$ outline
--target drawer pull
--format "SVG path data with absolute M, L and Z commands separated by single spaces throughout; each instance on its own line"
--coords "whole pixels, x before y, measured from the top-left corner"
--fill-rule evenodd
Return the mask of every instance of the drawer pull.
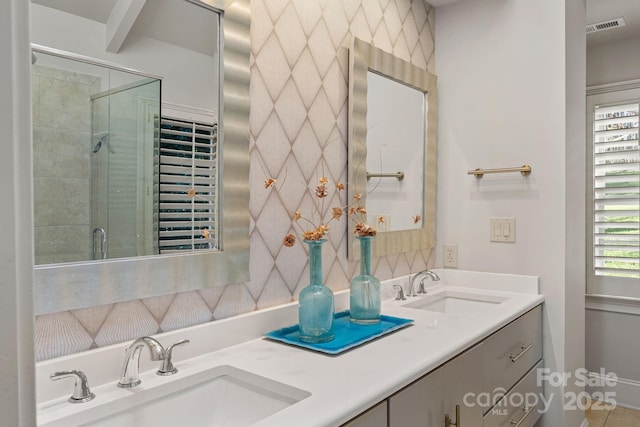
M 455 411 L 456 418 L 455 422 L 451 420 L 449 414 L 445 414 L 445 427 L 450 427 L 452 426 L 461 427 L 460 418 L 460 406 L 456 404 Z
M 514 363 L 519 359 L 534 346 L 534 342 L 528 345 L 529 346 L 520 345 L 521 351 L 520 353 L 516 355 L 510 354 L 508 356 L 513 363 L 514 361 Z
M 513 420 L 508 420 L 512 425 L 514 427 L 519 427 L 525 420 L 528 416 L 536 407 L 535 405 L 527 409 L 526 405 L 523 409 L 525 411 L 521 418 L 517 421 Z

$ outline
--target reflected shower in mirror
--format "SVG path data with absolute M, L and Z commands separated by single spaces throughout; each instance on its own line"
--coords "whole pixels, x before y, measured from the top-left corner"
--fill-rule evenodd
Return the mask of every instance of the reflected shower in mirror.
M 378 256 L 434 248 L 435 237 L 437 101 L 436 76 L 367 43 L 355 37 L 349 56 L 349 198 L 362 193 L 362 200 L 367 210 L 369 224 L 375 224 L 379 231 L 372 250 L 374 256 Z M 351 260 L 359 253 L 353 233 L 349 232 L 348 255 Z
M 130 5 L 121 21 L 117 21 L 122 2 L 107 0 L 100 6 L 83 7 L 84 2 L 56 0 L 33 0 L 33 39 L 51 47 L 36 45 L 32 70 L 34 133 L 34 168 L 35 264 L 41 265 L 219 249 L 218 217 L 218 142 L 220 13 L 190 1 L 162 0 L 141 3 L 139 8 Z M 186 31 L 176 31 L 177 22 L 198 30 L 198 37 L 191 37 Z M 108 35 L 105 44 L 97 35 Z
M 48 264 L 157 254 L 157 240 L 158 216 L 153 214 L 159 197 L 154 190 L 157 186 L 158 119 L 160 112 L 160 80 L 37 51 L 37 63 L 32 66 L 33 98 L 33 152 L 35 264 Z

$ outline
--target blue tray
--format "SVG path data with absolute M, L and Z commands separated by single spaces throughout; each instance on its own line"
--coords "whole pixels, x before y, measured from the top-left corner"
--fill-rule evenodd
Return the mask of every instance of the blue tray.
M 299 335 L 299 326 L 295 325 L 267 333 L 266 337 L 270 339 L 328 354 L 338 354 L 384 335 L 407 326 L 414 322 L 414 320 L 383 315 L 381 316 L 381 320 L 378 324 L 366 325 L 357 324 L 350 322 L 349 315 L 349 311 L 344 311 L 335 314 L 333 326 L 333 330 L 335 337 L 332 341 L 321 343 L 309 343 L 301 341 Z

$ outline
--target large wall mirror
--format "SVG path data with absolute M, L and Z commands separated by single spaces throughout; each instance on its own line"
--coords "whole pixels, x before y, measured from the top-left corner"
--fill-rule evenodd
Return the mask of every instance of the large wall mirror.
M 349 194 L 351 200 L 355 194 L 360 194 L 367 211 L 368 222 L 376 226 L 378 233 L 373 249 L 374 256 L 433 248 L 435 240 L 436 163 L 437 107 L 436 76 L 356 38 L 350 50 L 349 97 Z M 353 259 L 359 252 L 354 246 L 358 242 L 349 231 L 349 258 Z
M 31 11 L 33 126 L 35 305 L 36 315 L 244 281 L 248 279 L 249 247 L 248 182 L 249 50 L 249 0 L 103 0 L 32 0 Z

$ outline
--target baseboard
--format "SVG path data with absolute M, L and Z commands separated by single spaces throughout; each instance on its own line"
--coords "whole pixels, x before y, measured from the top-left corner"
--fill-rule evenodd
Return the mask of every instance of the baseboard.
M 587 386 L 586 391 L 592 394 L 595 392 L 603 392 L 605 397 L 608 394 L 614 397 L 617 406 L 620 406 L 636 410 L 640 410 L 638 402 L 640 402 L 640 381 L 638 381 L 622 378 L 617 378 L 612 386 L 606 383 L 612 383 L 611 378 L 606 378 L 599 373 L 590 372 L 589 377 L 597 381 L 593 381 L 602 385 L 594 386 Z

